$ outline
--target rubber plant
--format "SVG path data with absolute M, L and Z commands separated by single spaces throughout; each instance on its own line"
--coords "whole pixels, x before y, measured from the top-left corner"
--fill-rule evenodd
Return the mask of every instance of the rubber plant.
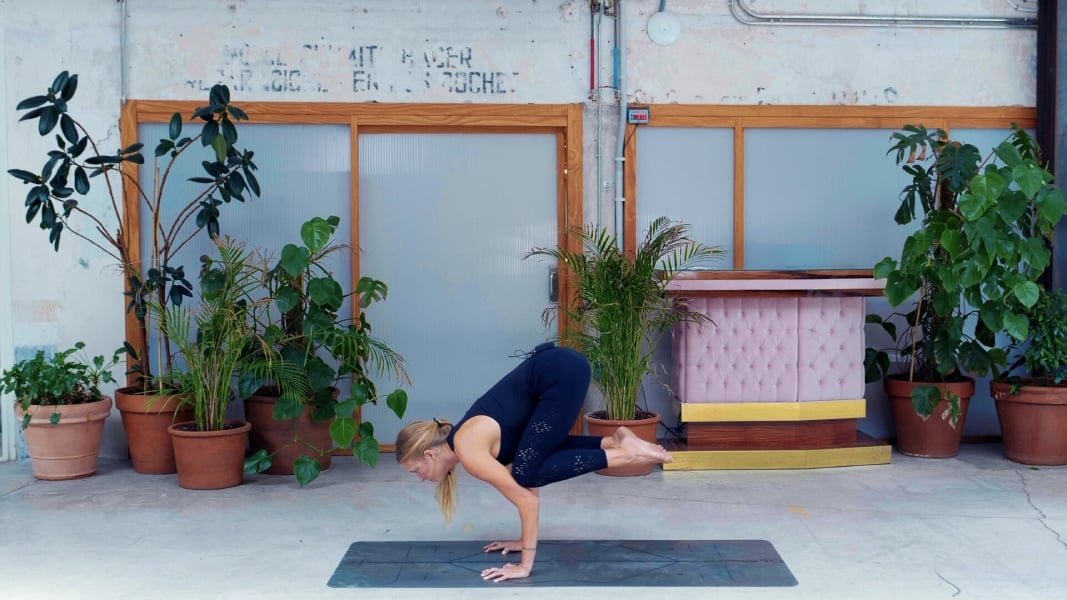
M 1050 263 L 1052 230 L 1065 212 L 1064 194 L 1053 184 L 1053 175 L 1041 165 L 1039 147 L 1028 132 L 1014 125 L 1010 135 L 984 156 L 976 146 L 951 138 L 944 130 L 928 130 L 920 125 L 908 125 L 894 135 L 890 153 L 911 179 L 901 194 L 895 221 L 903 226 L 918 221 L 919 227 L 906 238 L 899 258 L 886 257 L 874 266 L 874 277 L 886 279 L 885 295 L 891 307 L 909 306 L 907 312 L 895 312 L 885 317 L 868 315 L 867 322 L 882 327 L 896 343 L 899 371 L 911 381 L 927 383 L 959 381 L 968 375 L 998 375 L 1007 362 L 1007 352 L 997 344 L 997 334 L 1003 332 L 1016 341 L 1026 340 L 1030 329 L 1027 310 L 1037 302 L 1042 288 L 1037 282 Z M 892 367 L 887 350 L 868 348 L 865 359 L 868 383 L 886 376 Z M 928 418 L 942 399 L 937 387 L 922 385 L 911 393 L 917 414 Z M 948 418 L 954 427 L 960 416 L 959 398 L 950 392 Z
M 616 236 L 605 228 L 591 225 L 569 232 L 580 240 L 583 249 L 575 252 L 562 246 L 554 248 L 535 248 L 526 255 L 554 258 L 575 277 L 577 292 L 573 303 L 549 307 L 544 314 L 546 323 L 554 319 L 562 309 L 569 318 L 572 327 L 562 333 L 561 343 L 578 349 L 590 360 L 594 384 L 604 396 L 606 417 L 612 420 L 633 420 L 638 411 L 639 396 L 645 376 L 657 373 L 653 355 L 662 337 L 675 325 L 683 322 L 710 323 L 710 319 L 702 313 L 690 310 L 667 295 L 667 287 L 679 271 L 694 268 L 725 253 L 723 249 L 698 242 L 689 237 L 689 225 L 661 217 L 653 220 L 631 259 L 625 252 Z
M 43 94 L 23 99 L 15 108 L 26 111 L 19 121 L 35 120 L 42 138 L 54 134 L 54 144 L 40 170 L 10 169 L 8 173 L 30 187 L 25 199 L 27 223 L 37 223 L 57 252 L 65 231 L 83 239 L 113 259 L 124 274 L 127 311 L 132 311 L 141 325 L 137 340 L 124 344 L 130 357 L 130 371 L 146 386 L 154 373 L 171 369 L 173 353 L 164 328 L 149 321 L 148 300 L 179 306 L 193 291 L 184 266 L 173 263 L 173 257 L 189 240 L 202 232 L 216 238 L 220 232 L 220 207 L 233 201 L 244 202 L 247 195 L 258 196 L 260 191 L 252 152 L 235 148 L 238 139 L 237 122 L 249 118 L 245 112 L 231 103 L 229 89 L 224 84 L 211 87 L 207 105 L 194 110 L 191 120 L 203 122 L 199 132 L 186 136 L 182 115 L 176 112 L 169 121 L 168 136 L 157 143 L 154 153 L 155 184 L 148 190 L 136 178 L 136 169 L 145 162 L 141 141 L 112 151 L 104 150 L 70 110 L 78 85 L 78 75 L 62 71 Z M 166 194 L 167 181 L 176 162 L 195 147 L 209 148 L 210 154 L 201 163 L 205 174 L 190 179 L 204 186 L 192 198 L 173 198 Z M 147 218 L 140 237 L 127 229 L 141 224 L 124 222 L 121 197 L 123 186 L 132 186 Z M 150 368 L 149 327 L 161 333 L 156 369 Z M 111 201 L 97 211 L 90 200 L 95 179 Z M 131 245 L 143 237 L 151 241 L 149 256 L 140 264 L 132 260 L 141 253 Z M 180 206 L 171 222 L 163 222 L 163 204 Z
M 371 334 L 372 328 L 364 309 L 387 298 L 388 288 L 385 282 L 363 275 L 352 291 L 345 291 L 333 275 L 329 261 L 336 253 L 351 252 L 350 246 L 333 241 L 341 219 L 336 216 L 313 218 L 301 225 L 299 244 L 289 243 L 284 246 L 276 263 L 269 267 L 262 278 L 272 305 L 264 336 L 288 362 L 298 365 L 310 386 L 309 393 L 300 396 L 282 395 L 274 406 L 274 419 L 295 420 L 310 405 L 312 421 L 329 421 L 330 436 L 336 448 L 351 449 L 356 458 L 373 467 L 380 456 L 380 446 L 374 435 L 373 423 L 361 418 L 361 406 L 383 400 L 396 417 L 403 417 L 407 406 L 407 392 L 398 388 L 384 395 L 379 393 L 374 379 L 389 373 L 402 385 L 410 382 L 402 355 Z M 294 472 L 301 486 L 313 481 L 321 471 L 319 463 L 311 455 L 331 451 L 294 439 L 293 443 L 303 444 L 308 452 L 297 459 Z M 271 466 L 271 453 L 260 448 L 246 463 L 248 472 L 262 472 Z M 343 313 L 348 298 L 359 305 L 358 315 L 353 316 Z M 348 382 L 349 396 L 338 401 L 334 395 L 342 382 Z M 251 390 L 270 381 L 251 380 L 242 384 Z

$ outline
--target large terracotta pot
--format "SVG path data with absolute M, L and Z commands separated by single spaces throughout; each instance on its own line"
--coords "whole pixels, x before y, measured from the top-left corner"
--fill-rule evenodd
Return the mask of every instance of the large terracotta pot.
M 245 417 L 252 426 L 250 437 L 252 451 L 264 449 L 271 454 L 272 466 L 264 472 L 270 474 L 293 475 L 295 471 L 295 462 L 300 456 L 307 455 L 316 461 L 322 469 L 330 468 L 333 443 L 329 429 L 331 421 L 312 421 L 311 416 L 311 408 L 307 407 L 298 419 L 281 421 L 274 419 L 273 413 L 278 397 L 258 392 L 245 399 Z
M 32 416 L 29 425 L 24 432 L 31 460 L 33 474 L 39 480 L 64 480 L 86 477 L 95 473 L 103 432 L 104 422 L 110 414 L 112 399 L 106 396 L 98 401 L 81 404 L 54 406 L 31 405 L 28 411 L 23 411 L 20 405 L 16 404 L 15 411 L 21 422 L 26 412 Z M 56 425 L 51 424 L 52 415 L 57 412 L 61 415 Z
M 173 442 L 179 485 L 185 489 L 204 490 L 221 489 L 240 485 L 243 481 L 244 460 L 251 426 L 246 422 L 232 421 L 227 423 L 226 428 L 220 431 L 198 431 L 194 422 L 188 422 L 171 425 L 168 429 Z
M 589 435 L 600 437 L 611 436 L 621 426 L 625 426 L 635 433 L 640 439 L 653 443 L 657 443 L 658 426 L 661 421 L 661 416 L 655 413 L 639 411 L 637 420 L 613 420 L 602 418 L 603 412 L 586 414 L 584 416 Z M 611 467 L 597 471 L 598 474 L 610 476 L 642 476 L 651 473 L 654 465 L 647 466 Z
M 180 395 L 157 395 L 142 393 L 140 386 L 130 386 L 117 389 L 115 393 L 115 404 L 120 412 L 127 439 L 131 461 L 136 472 L 144 474 L 168 474 L 176 472 L 176 467 L 171 437 L 168 431 L 169 426 L 178 422 L 191 421 L 194 417 L 192 408 L 188 406 L 179 408 Z
M 905 455 L 928 458 L 950 458 L 958 454 L 970 402 L 975 387 L 973 379 L 961 382 L 934 384 L 919 382 L 910 382 L 898 376 L 889 376 L 884 379 L 884 385 L 890 404 L 896 430 L 898 451 Z M 948 400 L 942 400 L 935 409 L 930 418 L 924 419 L 915 412 L 911 396 L 912 390 L 916 387 L 932 385 L 939 388 L 943 399 L 948 391 L 954 391 L 960 398 L 960 419 L 954 428 L 948 418 L 941 418 L 950 407 Z
M 990 385 L 991 394 L 995 400 L 1006 456 L 1011 461 L 1024 464 L 1046 466 L 1067 464 L 1067 385 L 1055 386 L 1021 385 L 1016 393 L 1011 393 L 1011 384 L 992 381 Z

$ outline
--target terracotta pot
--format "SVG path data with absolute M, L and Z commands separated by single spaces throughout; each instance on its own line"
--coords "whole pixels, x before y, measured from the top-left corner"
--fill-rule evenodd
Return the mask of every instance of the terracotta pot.
M 195 417 L 192 408 L 188 406 L 182 407 L 179 411 L 180 395 L 167 395 L 157 396 L 150 393 L 142 393 L 140 386 L 130 386 L 117 389 L 115 393 L 115 404 L 121 414 L 123 426 L 125 430 L 132 464 L 136 472 L 144 474 L 168 474 L 176 472 L 176 468 L 171 437 L 168 431 L 169 426 L 178 422 L 190 421 Z
M 272 466 L 264 472 L 269 474 L 294 475 L 296 459 L 306 454 L 317 462 L 324 471 L 331 465 L 331 456 L 329 452 L 333 447 L 333 441 L 329 432 L 330 421 L 312 421 L 311 416 L 312 409 L 308 406 L 297 419 L 284 421 L 274 420 L 273 413 L 278 396 L 257 393 L 245 398 L 245 416 L 251 425 L 250 442 L 253 451 L 264 449 L 271 454 Z
M 892 376 L 884 378 L 884 386 L 889 399 L 896 430 L 898 451 L 905 455 L 928 458 L 950 458 L 958 454 L 970 401 L 974 393 L 974 381 L 970 379 L 960 382 L 933 384 L 922 382 L 912 382 Z M 956 427 L 952 427 L 949 419 L 941 416 L 950 406 L 947 400 L 942 400 L 936 407 L 931 417 L 924 419 L 915 411 L 911 396 L 912 390 L 917 387 L 931 385 L 940 389 L 943 398 L 947 391 L 954 391 L 960 398 L 960 417 Z
M 639 411 L 637 420 L 613 420 L 596 417 L 597 413 L 590 413 L 583 416 L 586 423 L 588 432 L 590 436 L 605 437 L 613 435 L 620 426 L 625 426 L 635 433 L 640 439 L 653 443 L 657 443 L 658 426 L 661 421 L 661 416 L 655 413 Z M 611 467 L 597 471 L 598 474 L 610 476 L 642 476 L 651 473 L 654 467 L 652 464 L 647 466 Z
M 173 441 L 179 485 L 185 489 L 204 490 L 221 489 L 240 485 L 243 480 L 244 459 L 251 427 L 248 422 L 230 421 L 222 431 L 199 431 L 195 429 L 195 422 L 188 422 L 171 425 L 168 429 Z
M 103 432 L 104 422 L 110 414 L 113 399 L 105 396 L 99 401 L 81 404 L 54 406 L 32 406 L 25 412 L 17 403 L 14 409 L 20 421 L 26 412 L 32 415 L 29 426 L 24 432 L 31 460 L 33 474 L 39 480 L 64 480 L 86 477 L 95 473 Z M 51 417 L 56 411 L 61 415 L 58 424 L 52 426 Z
M 1011 384 L 992 381 L 990 385 L 990 392 L 995 400 L 1006 456 L 1010 461 L 1030 465 L 1054 466 L 1067 464 L 1067 385 L 1055 386 L 1021 385 L 1016 393 L 1011 393 Z

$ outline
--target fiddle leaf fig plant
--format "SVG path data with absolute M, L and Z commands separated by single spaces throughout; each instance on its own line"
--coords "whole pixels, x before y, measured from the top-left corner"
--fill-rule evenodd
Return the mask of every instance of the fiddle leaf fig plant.
M 172 366 L 172 350 L 164 324 L 149 322 L 148 300 L 180 307 L 184 298 L 192 297 L 192 286 L 182 265 L 173 264 L 173 257 L 187 242 L 202 231 L 216 239 L 220 232 L 220 207 L 233 201 L 244 202 L 247 195 L 260 196 L 252 152 L 235 148 L 238 137 L 236 122 L 248 119 L 247 113 L 231 103 L 229 90 L 224 84 L 211 87 L 207 105 L 196 109 L 190 119 L 204 123 L 197 134 L 184 135 L 184 118 L 177 112 L 170 119 L 167 137 L 160 140 L 154 151 L 155 185 L 143 187 L 136 176 L 136 169 L 145 162 L 140 141 L 112 151 L 104 150 L 70 110 L 78 85 L 78 75 L 62 71 L 43 94 L 23 99 L 16 108 L 25 112 L 19 121 L 36 120 L 40 136 L 50 136 L 58 125 L 53 147 L 40 170 L 10 169 L 7 173 L 30 187 L 25 200 L 27 224 L 37 222 L 57 252 L 65 231 L 82 239 L 115 260 L 126 281 L 127 311 L 132 311 L 141 325 L 135 341 L 124 344 L 131 359 L 130 370 L 147 386 L 154 373 L 168 372 Z M 192 198 L 174 198 L 166 193 L 167 181 L 177 160 L 199 146 L 211 151 L 201 163 L 206 176 L 190 178 L 203 186 Z M 144 215 L 143 224 L 129 222 L 123 217 L 122 186 L 132 186 Z M 149 366 L 147 328 L 157 329 L 161 340 L 155 370 Z M 140 263 L 133 260 L 142 253 L 132 245 L 142 238 L 150 241 L 148 254 Z M 94 190 L 102 187 L 110 203 L 94 209 Z M 167 209 L 174 219 L 164 222 L 164 203 L 179 210 Z
M 1014 125 L 1011 135 L 984 156 L 976 146 L 950 138 L 942 129 L 930 131 L 920 125 L 908 125 L 892 136 L 896 162 L 912 178 L 901 194 L 895 221 L 903 226 L 919 220 L 919 228 L 906 238 L 899 258 L 886 257 L 874 266 L 874 277 L 886 279 L 885 295 L 891 307 L 910 306 L 908 312 L 867 316 L 867 322 L 881 326 L 897 344 L 900 373 L 911 382 L 950 382 L 971 375 L 998 374 L 1007 363 L 1006 351 L 997 345 L 996 334 L 1004 332 L 1017 342 L 1028 338 L 1030 319 L 1027 312 L 1038 300 L 1041 290 L 1038 280 L 1051 262 L 1051 236 L 1067 205 L 1061 190 L 1053 184 L 1053 175 L 1042 166 L 1038 145 L 1026 131 Z M 938 388 L 922 385 L 912 394 L 916 413 L 928 418 L 942 399 Z M 867 349 L 867 382 L 886 376 L 891 367 L 887 351 Z M 960 418 L 959 398 L 949 395 L 952 424 Z

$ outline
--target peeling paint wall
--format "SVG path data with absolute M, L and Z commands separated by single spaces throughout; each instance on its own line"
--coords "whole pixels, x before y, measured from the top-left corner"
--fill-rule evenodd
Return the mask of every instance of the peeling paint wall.
M 5 137 L 0 168 L 38 168 L 47 146 L 31 127 L 13 123 L 17 100 L 42 92 L 61 69 L 80 74 L 77 109 L 88 131 L 103 133 L 104 146 L 119 147 L 117 123 L 124 84 L 130 98 L 201 99 L 213 83 L 227 83 L 238 100 L 284 101 L 534 103 L 585 103 L 586 220 L 612 221 L 614 192 L 610 187 L 617 118 L 612 90 L 612 18 L 592 18 L 589 3 L 572 0 L 187 0 L 164 2 L 153 0 L 0 0 L 0 22 L 5 86 L 1 87 Z M 667 1 L 681 28 L 676 43 L 662 46 L 650 41 L 646 25 L 661 3 L 656 0 L 629 0 L 624 16 L 628 99 L 639 102 L 761 104 L 1034 105 L 1036 33 L 1031 29 L 969 29 L 778 27 L 745 25 L 732 17 L 727 0 Z M 24 186 L 5 175 L 0 190 L 6 201 L 0 216 L 11 224 L 10 248 L 0 245 L 11 274 L 10 305 L 3 306 L 12 336 L 0 349 L 44 345 L 66 346 L 83 339 L 95 353 L 107 353 L 122 340 L 121 279 L 99 250 L 67 233 L 57 254 L 37 228 L 22 226 Z M 760 12 L 901 15 L 1025 16 L 1001 0 L 892 1 L 888 0 L 747 0 Z M 113 415 L 105 455 L 124 454 Z M 95 189 L 88 205 L 115 217 L 103 189 Z M 123 6 L 125 10 L 126 65 L 122 64 Z M 591 50 L 591 30 L 600 36 L 600 45 Z M 595 83 L 590 78 L 591 60 L 597 64 Z M 10 365 L 10 356 L 0 356 L 0 366 Z

